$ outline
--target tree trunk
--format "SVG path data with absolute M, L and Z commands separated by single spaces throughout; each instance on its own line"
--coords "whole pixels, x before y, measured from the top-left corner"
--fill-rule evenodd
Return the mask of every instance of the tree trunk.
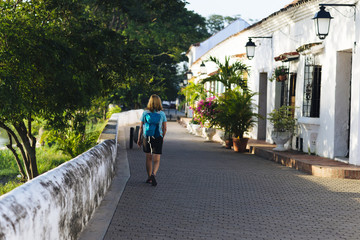
M 32 179 L 39 175 L 38 172 L 36 158 L 36 148 L 35 150 L 36 143 L 36 139 L 26 127 L 23 121 L 19 121 L 19 122 L 12 123 L 22 141 L 22 149 L 23 147 L 22 155 L 24 162 L 28 164 L 28 170 L 27 168 L 29 180 L 30 179 Z
M 11 135 L 8 131 L 9 142 L 10 141 L 8 145 L 6 145 L 8 149 L 12 152 L 15 157 L 16 162 L 19 169 L 20 173 L 22 177 L 22 179 L 26 179 L 26 175 L 24 170 L 21 164 L 21 162 L 17 153 L 16 154 L 16 150 L 12 147 L 13 144 Z
M 6 130 L 8 134 L 12 136 L 12 137 L 15 141 L 19 149 L 22 156 L 26 172 L 28 180 L 29 178 L 30 180 L 30 168 L 28 160 L 26 156 L 26 154 L 22 145 L 17 136 L 12 129 L 9 128 L 5 123 L 1 122 L 0 123 L 0 127 Z M 16 159 L 17 155 L 16 151 L 15 150 L 13 153 L 15 156 Z

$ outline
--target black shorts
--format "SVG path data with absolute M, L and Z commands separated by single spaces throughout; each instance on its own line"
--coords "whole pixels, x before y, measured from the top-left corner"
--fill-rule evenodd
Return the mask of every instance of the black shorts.
M 159 136 L 161 137 L 152 138 L 154 137 L 143 137 L 143 150 L 145 153 L 162 154 L 163 137 Z M 149 141 L 150 139 L 150 143 Z

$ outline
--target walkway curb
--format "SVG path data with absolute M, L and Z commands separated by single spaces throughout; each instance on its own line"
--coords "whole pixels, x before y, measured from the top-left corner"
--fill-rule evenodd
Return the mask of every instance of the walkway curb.
M 300 171 L 305 172 L 314 176 L 323 177 L 335 178 L 350 179 L 360 179 L 360 166 L 351 165 L 327 158 L 311 155 L 306 154 L 291 150 L 283 152 L 277 152 L 272 150 L 272 147 L 257 146 L 249 144 L 250 152 L 265 159 L 296 169 Z
M 272 150 L 276 145 L 268 143 L 264 141 L 260 140 L 250 139 L 247 147 L 249 148 L 250 153 L 254 154 L 263 158 L 298 170 L 312 175 L 314 176 L 323 177 L 360 180 L 360 166 L 353 165 L 345 163 L 328 158 L 318 156 L 314 155 L 310 155 L 302 152 L 292 150 L 288 150 L 283 152 L 274 151 Z M 192 119 L 188 118 L 180 118 L 179 124 L 186 128 L 187 123 Z
M 119 128 L 118 141 L 118 145 L 119 143 L 116 159 L 117 163 L 115 176 L 109 189 L 100 205 L 96 210 L 94 214 L 82 233 L 81 234 L 78 240 L 102 240 L 104 237 L 110 224 L 121 196 L 130 177 L 130 171 L 127 154 L 126 145 L 126 135 L 125 127 Z

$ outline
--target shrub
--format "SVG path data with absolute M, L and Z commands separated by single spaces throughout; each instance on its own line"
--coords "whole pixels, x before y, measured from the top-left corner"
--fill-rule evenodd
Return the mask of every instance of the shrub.
M 203 127 L 211 127 L 213 126 L 212 122 L 215 117 L 216 112 L 215 108 L 216 102 L 216 97 L 208 97 L 210 98 L 206 98 L 206 100 L 200 100 L 194 110 L 195 116 L 195 117 L 201 125 Z
M 296 120 L 293 116 L 292 110 L 293 112 L 294 108 L 295 107 L 283 105 L 278 109 L 274 109 L 271 113 L 267 114 L 269 115 L 268 120 L 273 124 L 274 130 L 274 131 L 281 132 L 289 132 L 294 133 L 296 125 Z

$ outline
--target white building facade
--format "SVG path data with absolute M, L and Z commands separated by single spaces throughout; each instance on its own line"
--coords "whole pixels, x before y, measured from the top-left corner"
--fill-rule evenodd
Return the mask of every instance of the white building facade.
M 359 47 L 360 29 L 360 14 L 356 14 L 354 7 L 325 7 L 332 17 L 329 35 L 324 40 L 320 40 L 315 33 L 315 26 L 312 19 L 319 10 L 319 4 L 354 4 L 354 1 L 346 0 L 321 1 L 317 0 L 299 0 L 253 25 L 230 36 L 213 47 L 196 60 L 189 61 L 190 70 L 199 78 L 206 77 L 200 75 L 200 64 L 211 56 L 216 57 L 222 61 L 227 55 L 234 61 L 240 60 L 250 66 L 251 71 L 248 80 L 249 87 L 260 94 L 254 99 L 259 108 L 259 113 L 264 116 L 282 105 L 292 105 L 296 107 L 295 114 L 299 124 L 299 129 L 291 144 L 291 148 L 325 157 L 348 162 L 360 166 L 360 51 Z M 271 135 L 272 125 L 265 119 L 259 121 L 258 126 L 251 131 L 250 137 L 272 142 Z M 274 70 L 277 66 L 284 66 L 289 69 L 288 79 L 284 82 L 270 81 Z M 256 44 L 255 57 L 251 60 L 246 59 L 245 46 L 250 36 Z M 205 62 L 208 74 L 217 71 L 216 66 L 209 62 Z M 189 48 L 188 57 L 196 53 L 196 45 Z M 355 7 L 360 7 L 356 2 Z

